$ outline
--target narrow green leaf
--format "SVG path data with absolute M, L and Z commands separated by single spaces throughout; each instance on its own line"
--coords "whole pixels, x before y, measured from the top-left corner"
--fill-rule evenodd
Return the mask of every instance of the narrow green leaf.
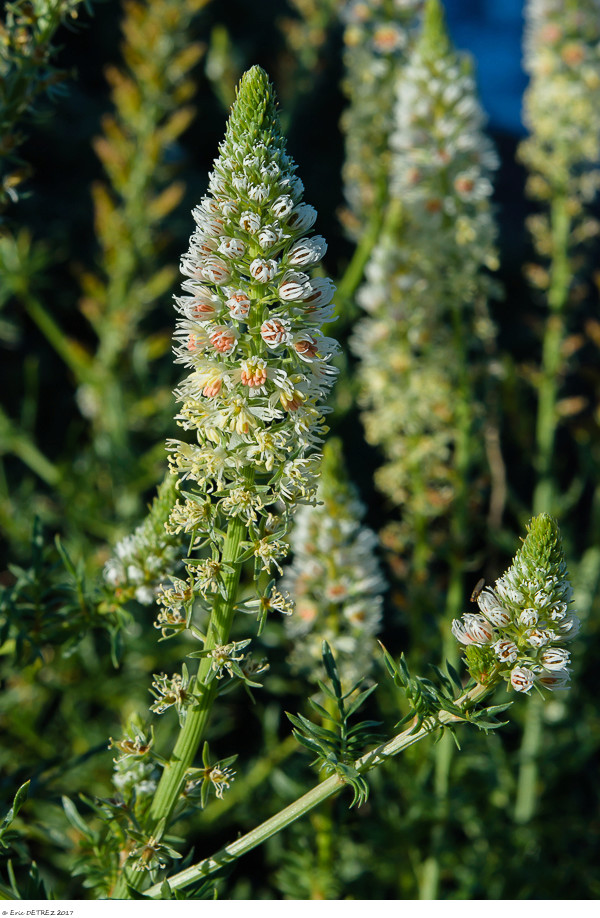
M 83 836 L 93 843 L 96 841 L 96 835 L 85 822 L 79 813 L 74 803 L 67 796 L 62 796 L 62 805 L 68 820 Z

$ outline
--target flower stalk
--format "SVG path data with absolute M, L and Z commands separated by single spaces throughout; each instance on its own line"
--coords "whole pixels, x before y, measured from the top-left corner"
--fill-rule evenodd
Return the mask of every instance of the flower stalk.
M 166 640 L 188 629 L 203 648 L 188 655 L 199 659 L 197 674 L 156 675 L 153 687 L 156 714 L 176 706 L 182 728 L 149 808 L 143 831 L 149 833 L 150 863 L 127 864 L 116 893 L 126 894 L 126 881 L 139 888 L 145 870 L 156 867 L 161 840 L 177 807 L 205 733 L 221 679 L 235 679 L 260 688 L 254 678 L 267 667 L 257 666 L 242 652 L 252 639 L 229 642 L 235 612 L 256 614 L 261 629 L 269 612 L 292 612 L 291 600 L 275 589 L 271 573 L 286 553 L 285 535 L 296 504 L 314 502 L 325 409 L 322 403 L 337 373 L 330 363 L 338 343 L 322 334 L 321 326 L 332 318 L 333 283 L 312 273 L 327 248 L 323 237 L 309 235 L 317 213 L 302 201 L 303 186 L 285 149 L 272 86 L 263 70 L 255 66 L 243 76 L 209 184 L 209 192 L 194 211 L 196 229 L 181 263 L 184 295 L 177 298 L 176 359 L 189 373 L 175 392 L 181 407 L 176 421 L 194 440 L 169 440 L 170 463 L 181 497 L 172 507 L 166 530 L 189 540 L 189 555 L 183 560 L 188 580 L 176 578 L 158 588 L 160 609 L 156 625 Z M 244 563 L 254 560 L 255 597 L 237 606 L 239 580 Z
M 559 421 L 557 404 L 561 382 L 566 370 L 563 348 L 567 332 L 567 317 L 571 293 L 577 273 L 575 256 L 578 246 L 597 231 L 597 224 L 587 218 L 587 207 L 597 193 L 600 177 L 596 167 L 600 154 L 600 136 L 598 119 L 600 80 L 600 25 L 597 2 L 563 3 L 558 0 L 529 0 L 526 11 L 527 26 L 524 61 L 532 79 L 525 98 L 524 118 L 531 135 L 520 145 L 519 156 L 529 170 L 528 189 L 529 196 L 542 203 L 542 211 L 528 220 L 537 255 L 549 264 L 547 270 L 537 266 L 530 278 L 545 292 L 549 313 L 543 335 L 541 370 L 537 390 L 538 401 L 535 435 L 535 462 L 537 477 L 533 498 L 534 513 L 553 511 L 557 503 L 555 472 L 555 441 Z M 529 706 L 522 743 L 514 815 L 517 823 L 527 823 L 534 813 L 536 804 L 537 758 L 543 735 L 541 703 Z
M 341 777 L 335 774 L 321 782 L 274 816 L 234 842 L 222 848 L 218 852 L 168 879 L 170 889 L 181 889 L 214 873 L 266 841 L 315 808 L 344 789 L 346 785 Z M 356 771 L 363 773 L 380 766 L 391 758 L 440 729 L 447 724 L 461 722 L 461 717 L 440 710 L 437 720 L 424 723 L 418 731 L 411 726 L 374 750 L 361 756 L 354 764 Z M 462 697 L 456 704 L 467 705 L 482 700 L 491 689 L 478 684 Z M 146 890 L 145 895 L 151 898 L 160 895 L 162 884 L 158 883 Z
M 186 774 L 192 763 L 203 739 L 210 714 L 217 692 L 217 682 L 208 679 L 211 667 L 211 659 L 208 655 L 201 660 L 196 679 L 194 691 L 195 703 L 188 712 L 171 757 L 166 765 L 150 809 L 150 817 L 155 828 L 163 820 L 167 822 L 179 797 Z M 223 574 L 225 598 L 218 596 L 214 606 L 203 649 L 210 651 L 220 645 L 227 645 L 232 624 L 241 569 L 240 548 L 246 530 L 239 518 L 234 518 L 229 524 L 223 552 L 223 563 L 230 566 L 231 570 Z

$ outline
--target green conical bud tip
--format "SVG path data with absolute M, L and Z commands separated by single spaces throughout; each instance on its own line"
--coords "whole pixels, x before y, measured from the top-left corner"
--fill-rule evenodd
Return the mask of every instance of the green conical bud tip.
M 248 145 L 259 139 L 266 143 L 270 139 L 280 139 L 281 133 L 277 111 L 275 91 L 265 71 L 260 66 L 253 66 L 243 76 L 237 89 L 235 102 L 232 107 L 227 129 L 227 139 L 239 143 L 243 140 Z
M 424 11 L 422 31 L 418 43 L 418 48 L 423 56 L 438 58 L 444 56 L 451 50 L 451 46 L 446 26 L 443 6 L 440 0 L 427 0 Z
M 527 527 L 527 535 L 515 559 L 515 566 L 519 561 L 532 563 L 537 567 L 549 570 L 566 568 L 566 562 L 559 529 L 557 522 L 546 513 L 542 513 L 531 520 Z

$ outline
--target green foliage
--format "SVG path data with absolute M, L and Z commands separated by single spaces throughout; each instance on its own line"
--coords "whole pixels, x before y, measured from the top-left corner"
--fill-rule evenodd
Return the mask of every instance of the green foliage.
M 125 620 L 124 612 L 109 611 L 97 587 L 91 587 L 86 583 L 81 564 L 75 565 L 58 537 L 54 545 L 48 545 L 40 523 L 36 519 L 31 542 L 31 560 L 27 567 L 9 565 L 13 583 L 9 586 L 0 586 L 0 644 L 4 644 L 4 653 L 10 653 L 16 663 L 22 665 L 42 656 L 44 647 L 49 644 L 69 654 L 92 628 L 104 628 L 110 633 L 114 666 L 118 664 L 119 634 Z
M 508 137 L 502 138 L 500 257 L 505 296 L 485 272 L 476 298 L 462 257 L 475 252 L 469 221 L 436 209 L 441 203 L 487 209 L 488 185 L 470 199 L 468 167 L 444 172 L 443 142 L 430 154 L 424 134 L 412 148 L 420 169 L 391 176 L 398 143 L 395 98 L 415 43 L 437 78 L 421 74 L 417 103 L 432 86 L 446 114 L 459 81 L 472 69 L 462 63 L 449 89 L 439 85 L 440 57 L 449 50 L 441 0 L 295 1 L 229 6 L 198 0 L 137 0 L 93 6 L 74 0 L 10 0 L 0 27 L 0 209 L 6 224 L 0 239 L 0 520 L 3 560 L 0 572 L 0 730 L 0 897 L 10 899 L 105 898 L 162 899 L 262 899 L 557 899 L 600 895 L 597 873 L 600 832 L 590 813 L 597 802 L 600 527 L 597 278 L 593 277 L 597 240 L 599 70 L 597 1 L 528 3 L 526 137 L 518 153 L 537 212 L 528 222 L 536 263 L 525 268 L 534 290 L 525 289 L 512 231 L 523 210 Z M 339 281 L 340 328 L 346 333 L 360 306 L 353 296 L 367 278 L 383 293 L 373 337 L 361 323 L 353 333 L 382 409 L 369 441 L 390 443 L 387 458 L 367 447 L 359 420 L 357 372 L 348 348 L 335 360 L 343 372 L 328 420 L 366 505 L 368 527 L 381 531 L 389 581 L 381 621 L 386 677 L 378 686 L 345 690 L 341 656 L 324 647 L 325 680 L 308 708 L 308 684 L 285 662 L 301 652 L 316 538 L 309 534 L 303 568 L 288 596 L 276 579 L 285 568 L 287 516 L 277 509 L 241 541 L 238 556 L 222 564 L 202 527 L 210 520 L 219 539 L 238 507 L 213 515 L 233 489 L 211 490 L 201 507 L 191 482 L 165 478 L 165 437 L 173 435 L 170 297 L 189 228 L 183 214 L 201 199 L 236 80 L 259 59 L 284 102 L 280 115 L 263 69 L 250 69 L 230 127 L 253 153 L 259 131 L 274 134 L 280 117 L 330 245 L 325 269 Z M 470 589 L 481 576 L 490 584 L 508 564 L 515 537 L 531 514 L 539 512 L 509 573 L 525 577 L 526 606 L 533 607 L 540 568 L 565 584 L 567 556 L 583 638 L 571 645 L 573 688 L 544 699 L 518 697 L 509 712 L 502 685 L 490 703 L 470 697 L 497 667 L 496 642 L 465 645 L 466 666 L 475 681 L 464 682 L 448 625 L 467 610 Z M 353 787 L 352 809 L 332 796 L 229 868 L 222 856 L 218 884 L 203 878 L 180 890 L 174 875 L 229 840 L 242 838 L 329 779 Z M 156 785 L 179 733 L 179 721 L 198 707 L 181 699 L 194 690 L 196 664 L 210 670 L 204 686 L 216 706 L 199 753 L 183 771 L 170 821 L 149 817 Z M 351 620 L 358 565 L 340 572 L 332 554 L 323 558 L 321 595 L 333 634 Z M 324 450 L 334 497 L 318 509 L 345 534 L 352 491 L 340 471 L 337 441 Z M 240 577 L 231 636 L 210 650 L 197 651 L 236 571 Z M 409 740 L 402 756 L 368 767 L 381 722 L 388 740 L 396 721 Z M 319 785 L 285 726 L 284 709 L 292 710 L 293 734 L 319 767 Z M 376 493 L 374 481 L 394 492 L 401 514 Z M 298 494 L 316 470 L 297 467 Z M 196 597 L 178 577 L 185 557 Z M 521 650 L 531 662 L 542 656 L 523 636 Z M 458 299 L 472 315 L 472 326 L 457 320 Z M 274 460 L 273 480 L 285 481 L 285 461 Z M 445 298 L 449 283 L 466 284 L 459 297 Z M 482 298 L 492 290 L 498 298 L 489 317 Z M 232 444 L 240 471 L 248 464 L 236 439 Z M 248 659 L 248 620 L 258 661 Z M 291 424 L 306 432 L 298 412 L 291 409 Z M 151 672 L 163 691 L 149 697 Z M 193 510 L 199 525 L 177 526 Z M 410 201 L 430 220 L 418 224 Z M 422 266 L 436 287 L 422 288 Z M 365 671 L 348 641 L 344 652 Z
M 293 733 L 297 740 L 317 756 L 314 762 L 325 775 L 336 774 L 352 787 L 353 795 L 351 806 L 364 804 L 368 798 L 369 788 L 365 779 L 354 766 L 355 760 L 366 750 L 366 746 L 374 743 L 382 737 L 373 730 L 381 723 L 373 720 L 361 721 L 351 726 L 349 722 L 377 686 L 372 686 L 356 695 L 361 680 L 344 693 L 340 681 L 334 657 L 328 644 L 323 641 L 323 664 L 332 687 L 320 681 L 319 687 L 325 696 L 325 700 L 334 703 L 332 712 L 311 697 L 310 704 L 314 711 L 321 716 L 324 722 L 333 724 L 333 729 L 313 723 L 302 715 L 286 714 L 294 727 Z
M 63 83 L 71 75 L 53 65 L 57 50 L 53 42 L 57 31 L 63 22 L 75 20 L 83 0 L 14 0 L 5 4 L 5 21 L 0 27 L 0 135 L 2 139 L 0 147 L 0 212 L 11 202 L 17 202 L 19 195 L 17 188 L 30 174 L 30 169 L 18 152 L 26 138 L 24 129 L 28 122 L 43 110 L 39 102 L 44 95 L 56 104 L 64 90 Z M 90 4 L 86 1 L 85 6 L 90 12 Z
M 452 665 L 446 661 L 447 675 L 439 667 L 433 666 L 438 681 L 437 685 L 427 678 L 411 676 L 403 654 L 397 664 L 386 649 L 382 647 L 386 666 L 396 686 L 401 689 L 410 705 L 410 710 L 396 726 L 400 727 L 408 723 L 413 723 L 410 733 L 417 733 L 424 725 L 430 729 L 437 729 L 441 725 L 451 733 L 459 749 L 453 722 L 460 721 L 471 723 L 485 732 L 504 726 L 507 721 L 498 721 L 495 715 L 503 712 L 511 706 L 511 702 L 503 704 L 482 707 L 476 705 L 469 699 L 468 690 L 476 684 L 471 682 L 464 687 L 458 674 Z M 438 717 L 443 712 L 451 718 Z M 435 738 L 439 740 L 441 733 Z

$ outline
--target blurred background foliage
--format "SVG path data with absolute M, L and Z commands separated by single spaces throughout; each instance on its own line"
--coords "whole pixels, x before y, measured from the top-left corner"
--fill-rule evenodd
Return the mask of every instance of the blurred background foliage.
M 354 296 L 384 217 L 386 186 L 385 138 L 380 135 L 366 161 L 372 196 L 351 198 L 356 145 L 372 124 L 353 104 L 363 85 L 353 49 L 368 49 L 342 1 L 102 0 L 35 0 L 7 3 L 2 28 L 0 311 L 0 525 L 3 531 L 0 609 L 0 789 L 7 810 L 20 783 L 31 777 L 30 799 L 19 813 L 12 863 L 21 884 L 35 860 L 43 888 L 64 899 L 90 895 L 69 867 L 84 836 L 63 814 L 61 794 L 111 796 L 109 740 L 134 713 L 148 710 L 148 676 L 180 657 L 183 639 L 159 644 L 146 607 L 118 601 L 102 583 L 101 572 L 115 542 L 138 526 L 165 470 L 164 439 L 174 433 L 172 389 L 178 380 L 170 351 L 178 258 L 187 245 L 191 208 L 202 197 L 239 76 L 255 62 L 267 69 L 277 89 L 290 148 L 328 244 L 327 271 L 341 281 L 337 333 L 346 340 L 359 313 Z M 499 734 L 463 733 L 459 755 L 423 742 L 371 776 L 372 796 L 362 808 L 350 810 L 344 795 L 236 864 L 219 890 L 229 898 L 375 898 L 588 899 L 600 895 L 598 600 L 600 561 L 600 453 L 598 277 L 590 268 L 598 252 L 597 234 L 590 230 L 585 257 L 573 252 L 577 270 L 555 370 L 557 421 L 551 459 L 552 506 L 538 507 L 559 517 L 584 627 L 576 646 L 573 688 L 552 698 L 528 729 L 523 698 L 513 706 L 509 724 Z M 534 207 L 525 194 L 525 170 L 515 153 L 525 131 L 520 122 L 522 4 L 446 2 L 449 30 L 459 50 L 470 46 L 481 56 L 482 98 L 492 117 L 488 128 L 501 158 L 494 190 L 502 293 L 489 304 L 498 339 L 492 357 L 497 385 L 488 406 L 494 430 L 486 448 L 493 475 L 502 477 L 501 496 L 461 533 L 462 575 L 458 605 L 465 609 L 478 578 L 495 579 L 505 567 L 539 488 L 535 431 L 547 313 L 544 276 L 525 224 Z M 242 692 L 227 694 L 211 729 L 211 745 L 223 757 L 238 753 L 236 781 L 225 796 L 179 828 L 202 857 L 276 811 L 314 782 L 307 757 L 291 740 L 283 712 L 304 709 L 307 684 L 286 662 L 295 639 L 273 621 L 258 640 L 271 670 L 253 705 Z M 439 661 L 449 620 L 443 599 L 452 573 L 444 562 L 433 564 L 419 590 L 411 589 L 411 568 L 387 540 L 381 641 L 397 656 L 403 649 L 418 672 Z M 380 533 L 399 513 L 373 485 L 382 456 L 360 436 L 355 359 L 346 347 L 330 425 L 345 446 L 347 470 L 366 507 L 367 526 Z M 390 728 L 402 716 L 378 659 L 373 676 L 380 684 L 372 712 Z M 376 2 L 365 5 L 389 21 L 404 24 L 409 4 Z M 376 78 L 385 80 L 397 52 L 387 45 Z M 524 768 L 532 764 L 527 805 L 517 806 Z M 175 717 L 162 719 L 160 745 L 168 749 Z M 470 484 L 488 495 L 490 480 Z

